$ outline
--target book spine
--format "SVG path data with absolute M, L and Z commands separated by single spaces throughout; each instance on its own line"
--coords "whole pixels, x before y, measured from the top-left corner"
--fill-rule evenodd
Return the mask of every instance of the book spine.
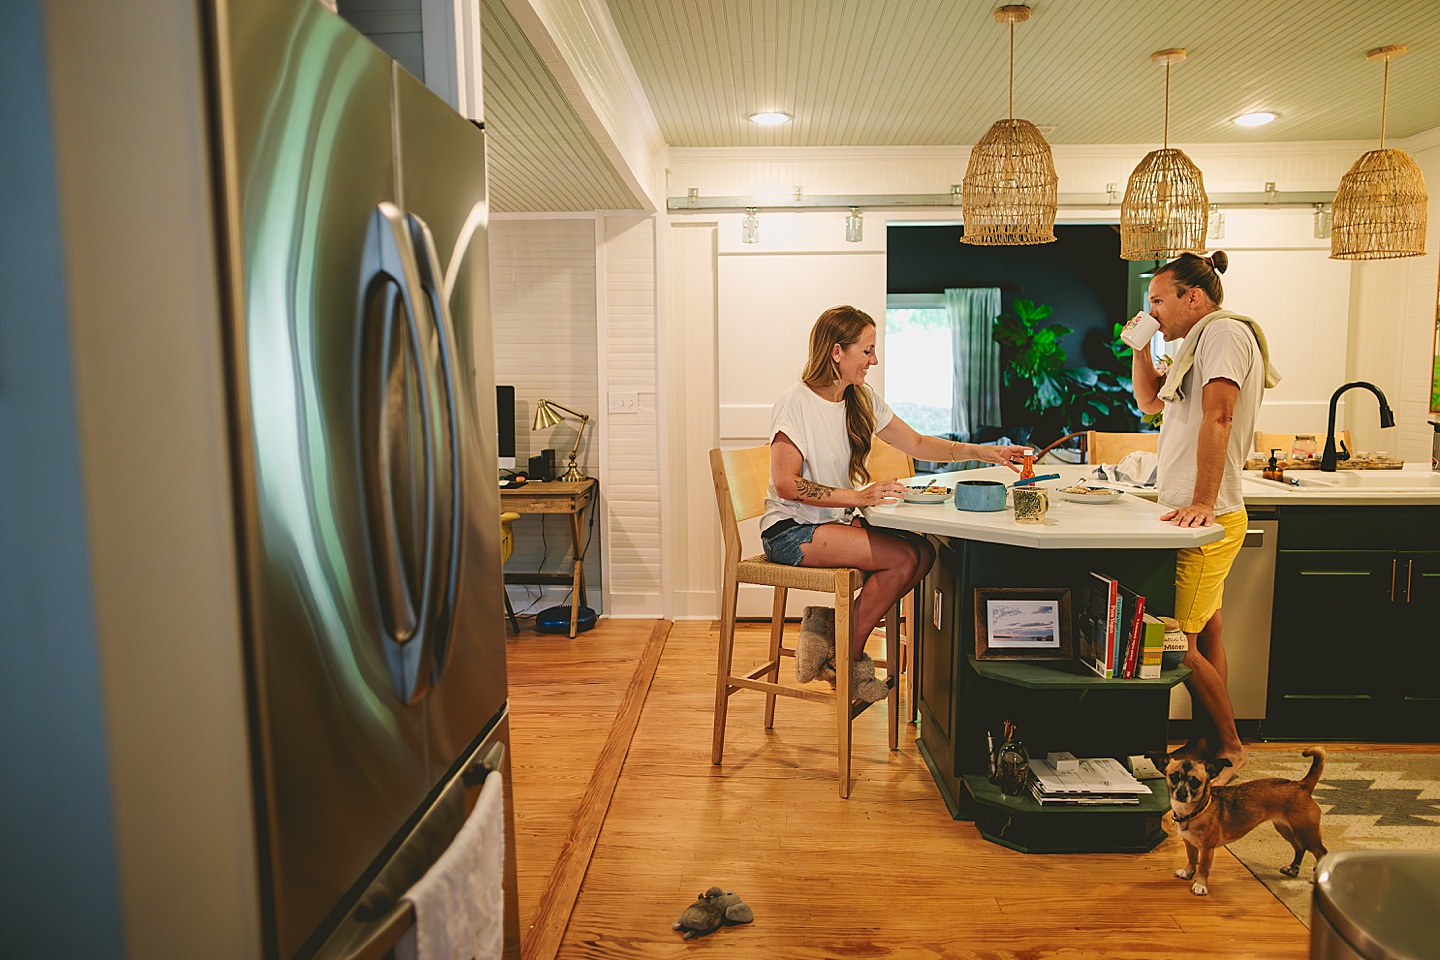
M 1162 673 L 1164 646 L 1164 623 L 1154 618 L 1147 618 L 1144 627 L 1144 650 L 1142 663 L 1139 672 L 1139 677 L 1143 679 L 1159 679 Z
M 1137 596 L 1134 602 L 1135 609 L 1128 628 L 1128 643 L 1123 673 L 1123 679 L 1134 679 L 1137 675 L 1137 666 L 1140 659 L 1139 654 L 1144 638 L 1144 618 L 1145 596 Z
M 1116 677 L 1116 650 L 1119 634 L 1120 603 L 1118 589 L 1118 581 L 1112 581 L 1109 585 L 1105 654 L 1105 670 L 1103 674 L 1107 679 Z

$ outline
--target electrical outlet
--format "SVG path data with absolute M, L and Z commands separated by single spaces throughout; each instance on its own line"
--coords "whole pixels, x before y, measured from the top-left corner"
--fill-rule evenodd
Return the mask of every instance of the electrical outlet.
M 638 391 L 612 391 L 608 393 L 609 401 L 609 413 L 634 414 L 639 413 Z

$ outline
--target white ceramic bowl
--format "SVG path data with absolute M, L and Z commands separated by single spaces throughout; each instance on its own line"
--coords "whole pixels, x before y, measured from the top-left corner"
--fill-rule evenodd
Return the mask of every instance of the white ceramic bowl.
M 953 496 L 953 490 L 947 487 L 944 494 L 924 492 L 926 488 L 906 486 L 906 492 L 902 495 L 905 502 L 921 504 L 941 503 Z

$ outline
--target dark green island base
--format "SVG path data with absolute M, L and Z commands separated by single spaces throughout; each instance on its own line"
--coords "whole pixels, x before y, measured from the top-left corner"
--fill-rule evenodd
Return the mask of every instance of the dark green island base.
M 989 754 L 987 735 L 999 736 L 1004 720 L 1011 720 L 1031 757 L 1043 758 L 1050 751 L 1068 751 L 1079 757 L 1124 757 L 1166 752 L 1170 689 L 1190 676 L 1188 668 L 1177 667 L 1152 680 L 1106 680 L 1078 662 L 977 661 L 973 656 L 975 629 L 974 590 L 978 587 L 1070 587 L 1073 621 L 1092 570 L 1114 577 L 1147 597 L 1147 609 L 1168 614 L 1173 604 L 1174 550 L 1040 550 L 968 540 L 935 539 L 938 556 L 918 603 L 920 751 L 953 818 L 973 820 L 985 839 L 1029 853 L 1145 852 L 1165 838 L 1160 821 L 1169 807 L 1162 782 L 1150 781 L 1151 794 L 1136 805 L 1044 806 L 1030 796 L 1008 797 L 988 779 Z

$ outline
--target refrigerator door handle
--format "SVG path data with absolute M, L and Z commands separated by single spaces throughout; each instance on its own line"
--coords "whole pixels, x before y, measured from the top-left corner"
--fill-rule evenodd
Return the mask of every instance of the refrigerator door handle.
M 450 290 L 431 229 L 422 218 L 414 214 L 407 214 L 422 294 L 429 308 L 429 316 L 434 323 L 438 352 L 438 386 L 443 396 L 443 412 L 449 443 L 440 445 L 435 481 L 437 485 L 436 494 L 444 540 L 437 538 L 434 549 L 436 585 L 441 593 L 432 661 L 437 681 L 449 659 L 452 618 L 462 562 L 461 550 L 464 540 L 460 526 L 465 513 L 463 478 L 462 432 L 459 405 L 459 386 L 456 380 L 456 341 L 449 305 Z
M 434 555 L 437 536 L 436 467 L 438 440 L 431 415 L 433 398 L 431 382 L 425 372 L 425 343 L 419 314 L 429 306 L 420 296 L 421 280 L 404 215 L 395 205 L 382 201 L 372 215 L 367 231 L 361 281 L 361 329 L 357 389 L 360 429 L 359 453 L 365 515 L 372 557 L 372 569 L 384 635 L 385 657 L 397 696 L 408 704 L 422 700 L 432 684 L 430 629 L 434 616 Z M 403 423 L 413 428 L 419 421 L 419 488 L 402 489 L 396 479 L 407 477 L 415 455 L 411 432 L 399 430 Z M 418 538 L 421 542 L 418 554 L 406 548 Z M 402 529 L 402 508 L 410 522 Z

